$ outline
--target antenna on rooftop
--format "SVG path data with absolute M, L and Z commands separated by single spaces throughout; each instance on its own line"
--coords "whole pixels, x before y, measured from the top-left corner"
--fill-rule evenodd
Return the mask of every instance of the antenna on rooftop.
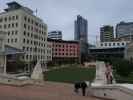
M 38 11 L 36 7 L 35 14 L 37 16 Z

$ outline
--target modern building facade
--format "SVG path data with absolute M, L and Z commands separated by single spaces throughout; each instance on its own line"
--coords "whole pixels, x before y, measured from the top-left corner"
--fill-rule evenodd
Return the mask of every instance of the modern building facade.
M 114 31 L 113 26 L 106 25 L 100 28 L 100 41 L 103 42 L 108 42 L 113 41 L 114 37 Z
M 88 24 L 87 20 L 82 17 L 83 16 L 78 15 L 77 18 L 77 20 L 75 20 L 75 35 L 74 36 L 75 40 L 79 40 L 77 41 L 81 40 L 85 43 L 88 43 Z
M 80 58 L 79 59 L 80 55 L 79 53 L 80 53 L 79 49 L 80 50 L 79 42 L 77 41 L 68 41 L 62 40 L 48 39 L 48 42 L 52 43 L 52 62 L 55 63 L 60 63 L 58 64 L 65 63 L 78 63 Z
M 0 13 L 0 31 L 3 31 L 7 33 L 6 41 L 6 45 L 7 44 L 11 46 L 25 51 L 25 55 L 21 58 L 25 61 L 28 62 L 35 60 L 47 61 L 47 54 L 46 50 L 47 46 L 47 26 L 41 19 L 34 15 L 32 10 L 19 4 L 16 2 L 9 2 L 11 3 L 7 3 L 8 7 L 4 12 Z
M 86 56 L 88 53 L 88 24 L 87 20 L 82 17 L 83 16 L 78 15 L 77 18 L 74 23 L 75 23 L 74 40 L 75 38 L 75 40 L 80 42 L 80 50 L 81 62 L 84 62 L 86 60 Z
M 133 22 L 121 22 L 117 24 L 116 27 L 116 38 L 123 40 L 133 40 Z
M 62 40 L 62 31 L 56 30 L 57 31 L 52 31 L 48 33 L 48 38 L 53 39 L 57 39 Z

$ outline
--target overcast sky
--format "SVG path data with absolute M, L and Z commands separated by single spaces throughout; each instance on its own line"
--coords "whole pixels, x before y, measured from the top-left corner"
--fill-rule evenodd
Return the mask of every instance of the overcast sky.
M 133 0 L 14 0 L 22 4 L 23 5 L 28 7 L 32 9 L 33 10 L 38 9 L 38 13 L 37 14 L 40 18 L 44 20 L 44 22 L 48 25 L 48 29 L 49 31 L 54 30 L 61 30 L 63 33 L 63 39 L 68 40 L 72 40 L 74 37 L 74 20 L 75 20 L 77 15 L 79 14 L 88 20 L 88 38 L 89 42 L 94 43 L 95 39 L 96 40 L 95 36 L 98 35 L 99 37 L 99 28 L 103 25 L 112 25 L 114 26 L 121 21 L 133 21 Z M 6 3 L 12 1 L 12 0 L 0 0 L 0 11 L 2 11 L 2 9 L 7 8 Z

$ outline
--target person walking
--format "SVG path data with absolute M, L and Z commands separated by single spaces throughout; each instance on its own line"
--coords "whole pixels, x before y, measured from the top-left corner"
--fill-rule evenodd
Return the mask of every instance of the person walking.
M 81 88 L 81 82 L 76 82 L 74 85 L 74 90 L 77 94 L 79 92 L 79 88 Z
M 86 82 L 82 82 L 81 84 L 82 94 L 84 97 L 86 94 L 86 90 L 87 86 Z

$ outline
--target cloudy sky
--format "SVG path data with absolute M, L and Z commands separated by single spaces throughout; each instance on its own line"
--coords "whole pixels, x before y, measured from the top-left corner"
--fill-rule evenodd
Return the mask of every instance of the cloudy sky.
M 89 42 L 94 43 L 94 42 L 96 39 L 96 35 L 99 36 L 99 28 L 103 25 L 112 25 L 114 26 L 121 21 L 133 21 L 133 0 L 14 0 L 22 4 L 23 5 L 28 7 L 32 9 L 33 10 L 37 9 L 38 11 L 37 15 L 42 19 L 43 19 L 46 24 L 48 25 L 48 29 L 49 31 L 54 30 L 61 30 L 63 33 L 63 39 L 70 40 L 72 40 L 74 37 L 74 20 L 75 20 L 77 15 L 79 14 L 88 20 L 88 38 Z M 2 11 L 2 9 L 7 8 L 6 3 L 12 1 L 12 0 L 0 0 L 0 11 Z

